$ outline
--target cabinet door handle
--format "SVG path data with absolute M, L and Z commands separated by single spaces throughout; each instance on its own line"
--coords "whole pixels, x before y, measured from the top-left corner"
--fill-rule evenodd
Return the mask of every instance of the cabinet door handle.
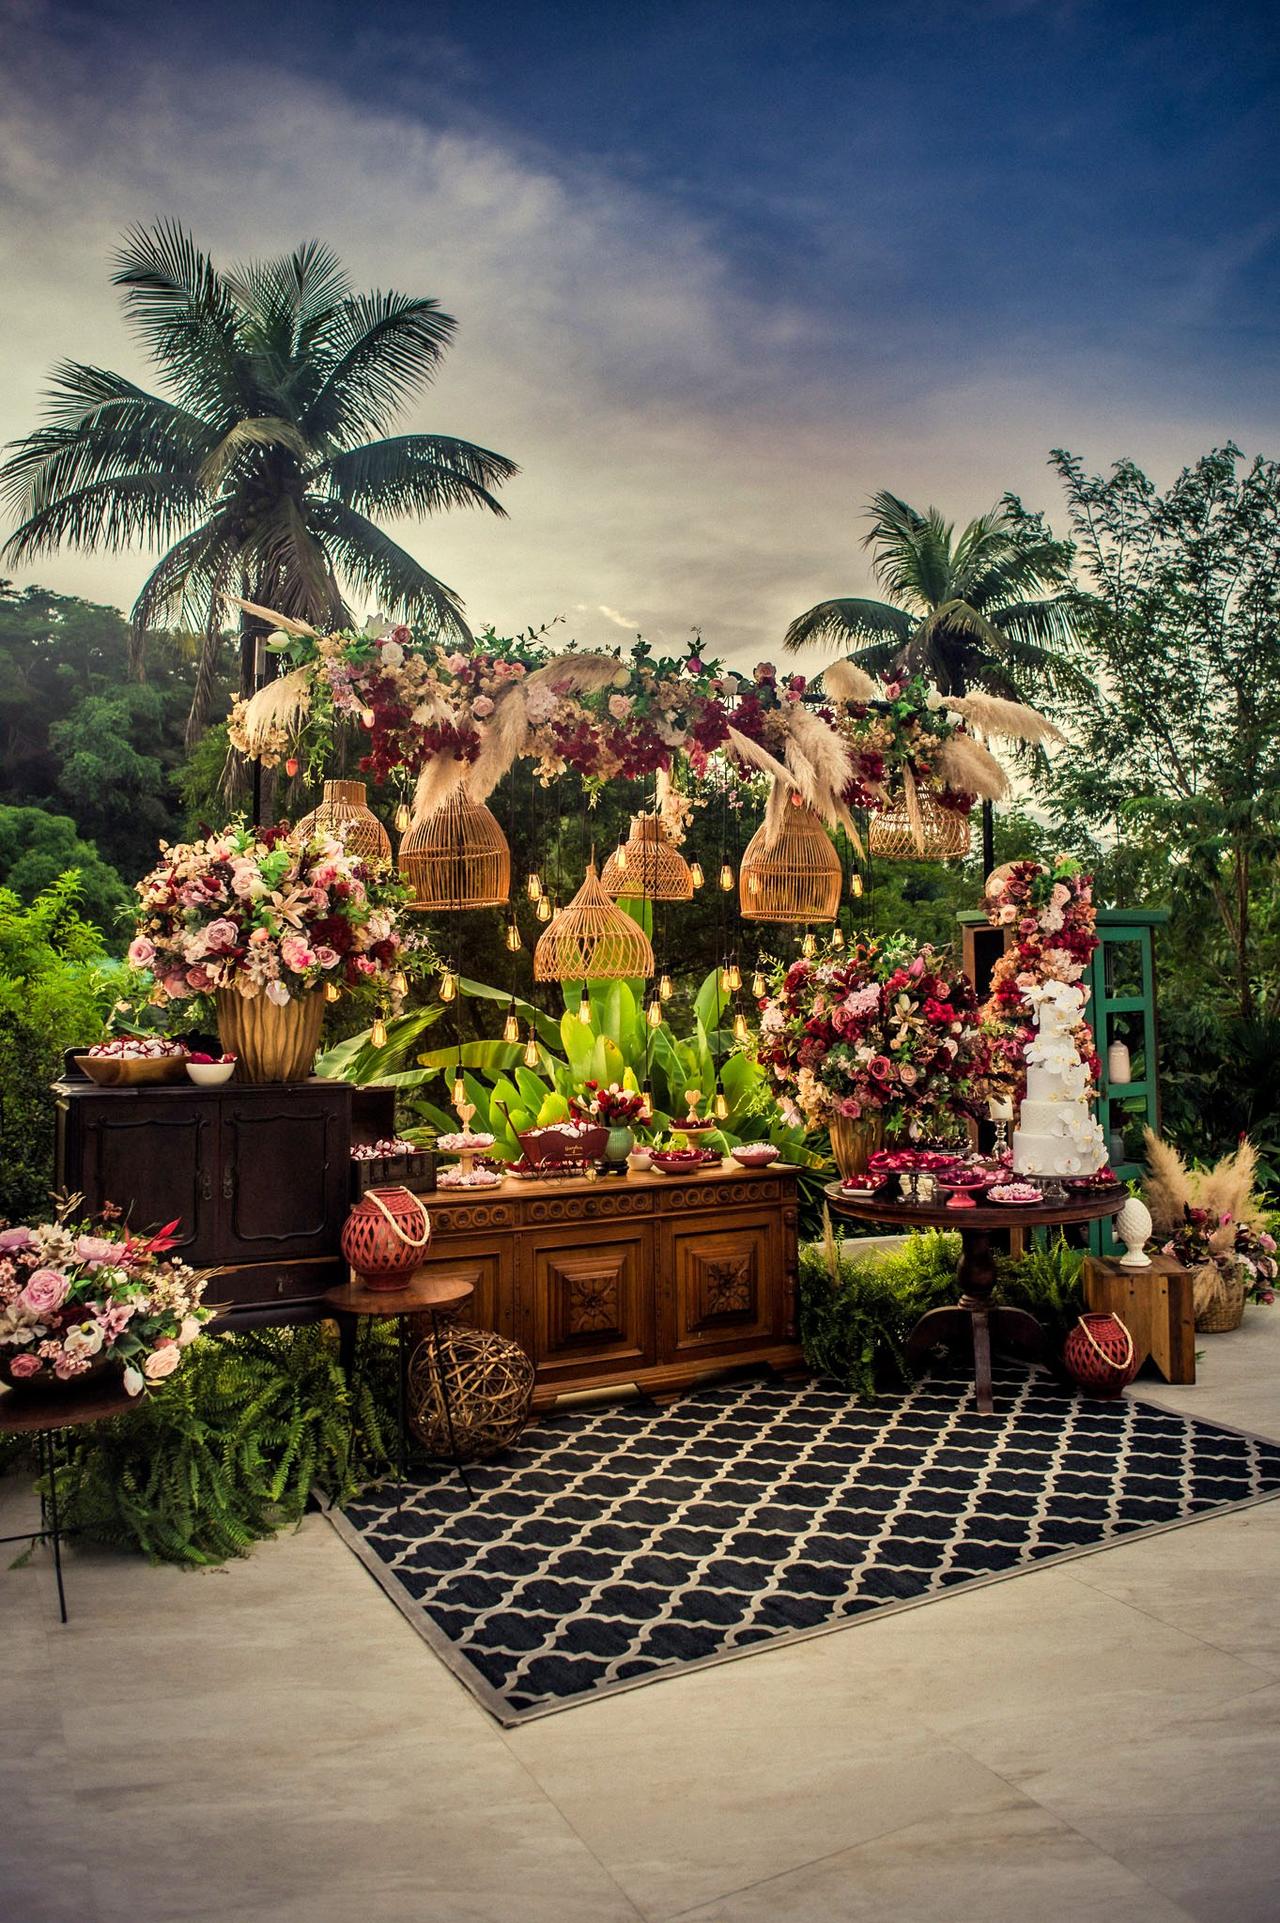
M 223 1169 L 221 1187 L 222 1199 L 229 1204 L 234 1198 L 235 1172 L 233 1165 L 228 1165 Z
M 211 1201 L 213 1196 L 213 1179 L 210 1171 L 203 1170 L 200 1177 L 200 1197 L 202 1201 L 207 1202 Z

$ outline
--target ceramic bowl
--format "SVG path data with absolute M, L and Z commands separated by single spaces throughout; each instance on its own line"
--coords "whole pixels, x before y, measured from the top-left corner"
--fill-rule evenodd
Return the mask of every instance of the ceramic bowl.
M 236 1061 L 225 1062 L 198 1063 L 187 1061 L 186 1072 L 191 1081 L 198 1086 L 207 1087 L 221 1086 L 229 1082 L 235 1073 Z
M 731 1152 L 733 1159 L 745 1168 L 759 1168 L 768 1166 L 779 1159 L 780 1152 L 774 1145 L 768 1144 L 736 1146 Z

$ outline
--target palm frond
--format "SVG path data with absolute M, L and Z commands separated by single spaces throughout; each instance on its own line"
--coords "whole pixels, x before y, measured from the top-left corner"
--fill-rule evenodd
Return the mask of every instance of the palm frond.
M 50 422 L 13 444 L 0 473 L 0 484 L 11 515 L 25 517 L 48 506 L 59 494 L 118 475 L 146 470 L 177 481 L 189 480 L 214 440 L 205 424 L 192 414 L 103 370 L 65 363 L 54 370 L 54 384 L 45 397 Z
M 125 313 L 149 347 L 152 356 L 191 408 L 207 413 L 211 403 L 235 414 L 252 402 L 251 386 L 239 342 L 239 318 L 234 298 L 208 258 L 177 223 L 163 221 L 151 230 L 139 227 L 130 230 L 116 256 L 113 284 L 126 289 Z
M 471 640 L 459 597 L 372 522 L 342 502 L 309 497 L 306 506 L 307 520 L 353 585 L 388 612 L 401 612 L 409 619 L 422 618 L 433 620 L 442 636 Z
M 795 652 L 812 642 L 822 640 L 840 646 L 859 640 L 874 642 L 887 638 L 893 642 L 895 650 L 908 640 L 913 628 L 912 618 L 903 610 L 881 601 L 852 597 L 821 602 L 793 620 L 786 632 L 783 645 L 788 651 Z M 860 652 L 857 658 L 862 665 L 873 666 Z
M 241 559 L 251 579 L 256 582 L 256 595 L 283 613 L 327 627 L 345 625 L 350 619 L 350 611 L 345 604 L 324 538 L 309 524 L 310 516 L 290 494 L 282 494 L 240 549 Z
M 381 292 L 344 301 L 324 339 L 327 366 L 319 386 L 300 423 L 309 438 L 341 445 L 358 437 L 383 433 L 404 401 L 430 382 L 456 330 L 456 323 L 434 300 Z
M 144 583 L 131 610 L 130 663 L 132 672 L 140 673 L 145 657 L 145 638 L 149 630 L 180 624 L 201 633 L 220 624 L 224 610 L 218 590 L 235 558 L 236 548 L 231 530 L 219 516 L 180 539 L 161 558 Z
M 431 514 L 455 506 L 481 506 L 502 517 L 506 511 L 489 490 L 520 472 L 514 461 L 460 439 L 423 434 L 390 438 L 350 448 L 332 457 L 307 479 L 327 479 L 333 496 L 364 513 Z
M 232 268 L 225 277 L 226 285 L 257 325 L 268 334 L 286 324 L 291 359 L 303 350 L 315 329 L 331 323 L 335 312 L 352 294 L 351 282 L 333 250 L 317 240 L 310 240 L 287 255 L 266 261 L 250 261 Z
M 292 455 L 301 467 L 309 461 L 312 451 L 303 437 L 291 422 L 277 415 L 240 419 L 231 427 L 202 463 L 198 474 L 199 484 L 212 493 L 216 493 L 249 448 L 280 448 Z
M 0 551 L 4 557 L 19 564 L 64 544 L 82 548 L 102 547 L 114 552 L 139 542 L 163 546 L 187 531 L 207 503 L 198 488 L 155 474 L 139 473 L 116 476 L 70 491 L 25 519 Z
M 867 510 L 872 524 L 862 544 L 873 552 L 873 571 L 881 585 L 901 600 L 905 600 L 922 611 L 933 608 L 952 595 L 951 547 L 954 527 L 932 506 L 923 513 L 885 489 L 872 497 Z

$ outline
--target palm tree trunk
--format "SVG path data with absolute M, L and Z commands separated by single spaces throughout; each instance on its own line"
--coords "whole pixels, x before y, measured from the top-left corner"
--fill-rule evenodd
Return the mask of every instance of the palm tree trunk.
M 982 857 L 984 882 L 989 878 L 995 867 L 994 844 L 994 815 L 993 804 L 988 798 L 982 801 Z
M 223 644 L 223 638 L 218 628 L 211 625 L 203 635 L 198 659 L 195 686 L 185 729 L 184 744 L 189 754 L 206 730 L 212 709 L 214 692 Z

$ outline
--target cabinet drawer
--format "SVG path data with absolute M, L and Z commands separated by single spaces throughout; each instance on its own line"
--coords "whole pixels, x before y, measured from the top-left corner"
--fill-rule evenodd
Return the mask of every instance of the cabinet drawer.
M 322 1296 L 325 1292 L 346 1282 L 350 1273 L 340 1259 L 306 1259 L 242 1265 L 222 1270 L 210 1280 L 204 1298 L 205 1305 L 215 1309 L 263 1309 L 283 1306 Z

